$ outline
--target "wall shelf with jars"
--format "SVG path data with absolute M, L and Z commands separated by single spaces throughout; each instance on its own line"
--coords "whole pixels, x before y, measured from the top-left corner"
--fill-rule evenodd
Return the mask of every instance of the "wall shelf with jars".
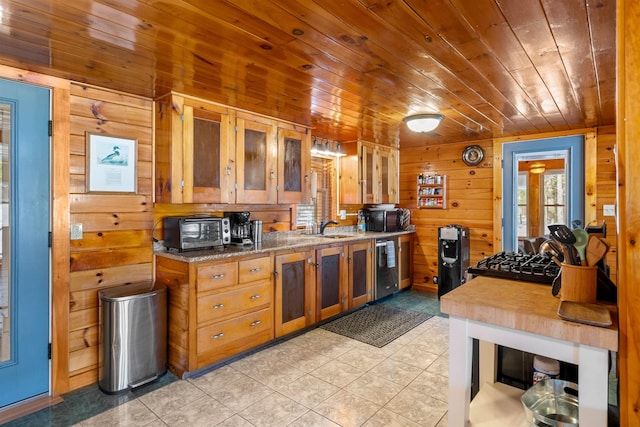
M 420 173 L 417 178 L 417 204 L 419 209 L 446 209 L 446 176 L 437 174 Z

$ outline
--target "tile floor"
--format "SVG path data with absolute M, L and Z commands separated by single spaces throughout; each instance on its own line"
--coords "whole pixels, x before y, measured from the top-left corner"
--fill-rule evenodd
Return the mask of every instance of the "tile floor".
M 222 366 L 197 378 L 180 381 L 168 373 L 158 381 L 135 391 L 112 396 L 102 394 L 94 384 L 64 396 L 65 402 L 12 422 L 6 426 L 149 426 L 222 426 L 226 427 L 253 426 L 364 426 L 405 427 L 416 426 L 445 427 L 447 423 L 448 359 L 448 318 L 440 313 L 438 300 L 434 295 L 416 291 L 398 293 L 382 303 L 428 312 L 434 316 L 383 348 L 378 348 L 320 329 L 314 329 L 303 334 Z

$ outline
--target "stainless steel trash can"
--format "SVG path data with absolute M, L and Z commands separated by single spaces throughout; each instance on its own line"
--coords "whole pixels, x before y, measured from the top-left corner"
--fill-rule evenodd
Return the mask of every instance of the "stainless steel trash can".
M 143 385 L 156 379 L 166 372 L 167 352 L 167 292 L 166 287 L 147 282 L 125 285 L 99 291 L 100 338 L 99 343 L 99 386 L 102 391 L 111 394 Z

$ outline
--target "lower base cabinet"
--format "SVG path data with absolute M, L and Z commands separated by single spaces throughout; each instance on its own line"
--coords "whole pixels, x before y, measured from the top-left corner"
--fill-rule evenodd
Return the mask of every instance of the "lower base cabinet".
M 336 247 L 329 247 L 316 250 L 316 290 L 318 321 L 324 320 L 338 314 L 347 309 L 347 283 L 348 279 L 347 268 L 347 259 L 344 246 L 338 246 Z
M 407 234 L 398 236 L 398 258 L 397 262 L 398 266 L 399 288 L 402 289 L 409 287 L 412 283 L 412 272 L 413 238 L 413 234 Z
M 302 251 L 276 255 L 274 272 L 275 278 L 275 336 L 280 337 L 315 323 L 315 287 L 312 267 L 315 263 L 313 251 Z
M 314 249 L 275 251 L 268 255 L 263 254 L 242 256 L 231 261 L 227 259 L 197 262 L 182 261 L 162 256 L 156 256 L 156 281 L 169 287 L 168 338 L 168 358 L 169 370 L 181 379 L 189 373 L 334 316 L 373 301 L 373 274 L 374 268 L 373 239 L 368 239 L 343 244 L 330 244 Z M 411 236 L 400 236 L 399 269 L 402 284 L 411 285 Z
M 348 267 L 348 309 L 353 309 L 363 305 L 369 302 L 373 299 L 373 251 L 371 239 L 363 242 L 353 243 L 348 245 L 348 255 L 347 259 Z
M 273 308 L 272 256 L 261 257 L 244 258 L 239 261 L 187 263 L 163 257 L 156 257 L 156 281 L 169 286 L 169 340 L 168 361 L 170 371 L 181 379 L 188 373 L 274 339 Z

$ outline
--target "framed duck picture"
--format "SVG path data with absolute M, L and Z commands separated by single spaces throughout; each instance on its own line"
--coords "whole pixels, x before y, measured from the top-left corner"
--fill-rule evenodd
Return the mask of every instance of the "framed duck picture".
M 88 192 L 106 192 L 137 193 L 137 178 L 136 174 L 137 166 L 137 140 L 133 139 L 90 133 L 86 133 L 86 176 Z

